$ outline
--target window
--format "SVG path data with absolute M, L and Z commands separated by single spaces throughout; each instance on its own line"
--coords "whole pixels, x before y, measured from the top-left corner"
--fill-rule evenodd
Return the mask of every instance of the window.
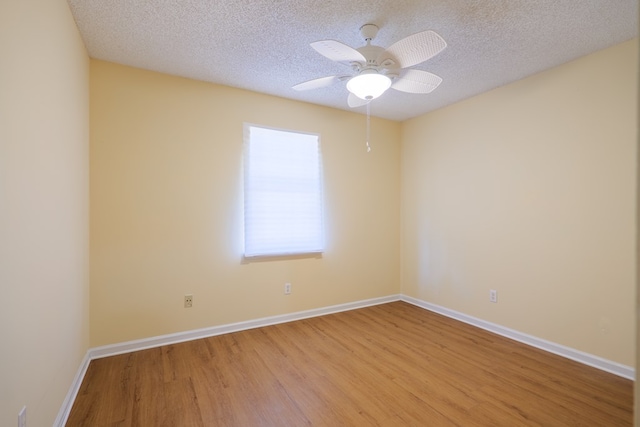
M 320 253 L 324 250 L 321 158 L 319 135 L 271 129 L 245 124 L 244 131 L 244 195 L 245 257 Z

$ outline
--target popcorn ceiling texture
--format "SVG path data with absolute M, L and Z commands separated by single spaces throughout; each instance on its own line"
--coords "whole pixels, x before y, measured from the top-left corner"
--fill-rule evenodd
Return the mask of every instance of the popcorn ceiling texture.
M 367 22 L 375 24 L 381 28 L 372 44 L 387 47 L 402 38 L 423 30 L 434 30 L 446 40 L 448 47 L 436 57 L 414 67 L 443 77 L 443 83 L 431 94 L 410 94 L 390 90 L 371 104 L 371 115 L 400 121 L 411 118 L 638 36 L 638 0 L 223 0 L 67 0 L 91 57 L 117 63 L 347 110 L 347 92 L 344 80 L 330 87 L 301 92 L 290 89 L 294 85 L 314 78 L 351 73 L 349 68 L 326 59 L 309 46 L 312 41 L 334 39 L 356 48 L 364 45 L 358 29 Z M 364 114 L 366 106 L 354 109 Z

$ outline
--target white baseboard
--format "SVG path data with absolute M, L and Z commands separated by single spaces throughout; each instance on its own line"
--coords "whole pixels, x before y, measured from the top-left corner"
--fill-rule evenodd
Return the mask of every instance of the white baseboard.
M 151 348 L 225 334 L 308 318 L 377 305 L 400 300 L 401 295 L 390 295 L 392 296 L 381 297 L 320 308 L 246 321 L 171 334 L 114 344 L 94 348 L 89 351 L 91 360 Z
M 635 375 L 634 368 L 617 363 L 529 335 L 489 322 L 434 304 L 404 295 L 398 294 L 309 310 L 246 321 L 142 339 L 93 348 L 88 350 L 82 362 L 56 419 L 53 427 L 64 427 L 91 360 L 126 353 L 182 342 L 288 322 L 367 307 L 401 300 L 419 307 L 423 308 L 520 342 L 614 374 L 634 381 Z
M 66 423 L 74 402 L 81 386 L 91 360 L 88 352 L 87 351 L 74 378 L 71 386 L 65 398 L 53 425 L 55 427 L 64 427 Z
M 431 303 L 408 296 L 402 295 L 401 300 L 433 312 L 446 316 L 514 340 L 546 351 L 599 369 L 631 380 L 635 380 L 635 368 L 624 365 L 555 343 L 486 321 Z

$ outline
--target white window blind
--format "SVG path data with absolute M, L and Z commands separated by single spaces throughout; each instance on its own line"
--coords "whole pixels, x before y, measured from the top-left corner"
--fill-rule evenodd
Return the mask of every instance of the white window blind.
M 324 250 L 322 178 L 320 146 L 318 135 L 271 129 L 244 124 L 244 195 L 245 257 L 319 253 Z

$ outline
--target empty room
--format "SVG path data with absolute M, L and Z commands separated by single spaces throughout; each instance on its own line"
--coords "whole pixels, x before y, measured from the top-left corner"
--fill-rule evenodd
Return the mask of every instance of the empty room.
M 637 347 L 638 3 L 634 0 L 544 1 L 243 1 L 5 0 L 0 5 L 0 278 L 4 298 L 0 318 L 0 426 L 405 426 L 634 426 L 634 395 Z

